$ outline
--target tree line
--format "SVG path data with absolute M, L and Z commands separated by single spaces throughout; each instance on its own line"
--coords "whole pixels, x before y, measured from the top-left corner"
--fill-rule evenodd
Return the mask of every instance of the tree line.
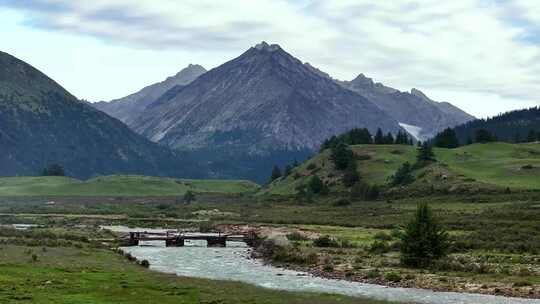
M 527 109 L 512 111 L 486 119 L 478 119 L 453 128 L 448 128 L 437 134 L 432 141 L 436 147 L 453 148 L 474 143 L 483 143 L 497 141 L 512 143 L 523 143 L 540 141 L 540 107 L 535 107 Z

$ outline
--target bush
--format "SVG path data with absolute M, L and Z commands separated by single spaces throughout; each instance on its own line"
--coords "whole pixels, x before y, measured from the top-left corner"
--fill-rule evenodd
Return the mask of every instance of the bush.
M 447 232 L 440 226 L 438 222 L 432 214 L 431 210 L 426 203 L 418 204 L 415 216 L 406 226 L 403 234 L 401 238 L 402 243 L 400 247 L 401 253 L 401 262 L 405 265 L 413 267 L 425 267 L 429 265 L 435 260 L 444 257 L 447 253 L 450 246 Z
M 318 238 L 313 241 L 314 246 L 323 248 L 332 247 L 339 247 L 339 245 L 337 241 L 333 239 L 328 235 L 325 235 Z
M 385 280 L 396 283 L 401 281 L 402 279 L 401 277 L 398 273 L 394 272 L 389 272 L 384 275 Z
M 343 198 L 336 200 L 331 204 L 334 206 L 338 207 L 342 207 L 351 205 L 351 204 L 350 200 Z
M 370 245 L 368 251 L 372 254 L 376 254 L 381 255 L 390 251 L 390 247 L 388 243 L 385 241 L 379 241 L 377 240 Z
M 294 232 L 292 233 L 286 235 L 286 236 L 288 240 L 293 241 L 305 241 L 309 239 L 304 235 L 298 232 Z
M 308 184 L 308 189 L 311 190 L 312 193 L 317 194 L 323 192 L 325 186 L 322 181 L 319 177 L 315 175 L 316 176 L 311 177 Z
M 384 241 L 390 241 L 392 238 L 392 236 L 385 232 L 379 231 L 381 232 L 377 232 L 374 236 L 374 239 Z
M 409 162 L 405 162 L 396 172 L 392 177 L 391 175 L 391 180 L 390 182 L 391 186 L 406 185 L 411 184 L 414 180 L 414 178 L 412 174 L 412 168 Z
M 307 170 L 312 170 L 317 169 L 317 167 L 315 163 L 311 163 L 307 166 Z

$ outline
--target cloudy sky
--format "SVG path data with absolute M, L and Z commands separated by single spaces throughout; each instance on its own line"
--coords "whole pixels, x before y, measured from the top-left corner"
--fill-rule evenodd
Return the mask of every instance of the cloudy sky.
M 190 63 L 198 63 L 210 69 L 239 55 L 248 48 L 263 40 L 279 44 L 292 55 L 321 69 L 338 79 L 351 79 L 361 73 L 400 90 L 420 89 L 433 99 L 449 101 L 478 117 L 490 116 L 507 110 L 540 105 L 540 0 L 463 0 L 445 1 L 433 0 L 411 1 L 339 0 L 334 1 L 282 0 L 181 0 L 110 0 L 0 0 L 0 49 L 28 62 L 49 75 L 78 97 L 94 101 L 118 98 L 172 75 Z

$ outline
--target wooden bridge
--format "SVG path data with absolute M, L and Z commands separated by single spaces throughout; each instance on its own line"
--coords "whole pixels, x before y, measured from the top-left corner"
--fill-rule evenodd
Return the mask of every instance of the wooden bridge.
M 179 247 L 184 246 L 186 240 L 205 240 L 208 247 L 226 247 L 226 241 L 239 241 L 249 243 L 255 238 L 255 235 L 251 233 L 244 235 L 234 235 L 217 233 L 211 234 L 195 233 L 197 234 L 185 234 L 174 232 L 149 232 L 144 231 L 140 232 L 130 232 L 127 242 L 127 246 L 138 246 L 140 241 L 165 241 L 166 247 Z

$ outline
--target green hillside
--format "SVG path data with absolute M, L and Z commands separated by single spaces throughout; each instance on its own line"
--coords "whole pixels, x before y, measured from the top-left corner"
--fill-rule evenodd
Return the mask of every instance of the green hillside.
M 239 193 L 254 192 L 260 187 L 253 182 L 241 180 L 199 180 L 181 179 L 128 175 L 114 175 L 94 178 L 86 181 L 82 181 L 67 177 L 12 177 L 0 178 L 0 196 L 171 196 L 182 195 L 188 190 L 200 193 L 204 192 L 227 193 Z
M 490 143 L 486 144 L 476 144 L 453 149 L 434 148 L 437 162 L 419 170 L 415 171 L 416 181 L 410 187 L 424 187 L 433 185 L 450 188 L 457 188 L 463 186 L 486 188 L 540 189 L 540 144 L 523 144 Z M 386 185 L 390 176 L 406 161 L 414 164 L 416 155 L 416 147 L 404 145 L 358 145 L 350 147 L 356 155 L 358 171 L 363 181 L 369 184 Z M 290 175 L 279 179 L 272 183 L 263 193 L 276 194 L 294 194 L 298 186 L 307 183 L 311 176 L 316 175 L 329 185 L 332 191 L 341 191 L 345 189 L 341 183 L 342 172 L 336 171 L 330 158 L 330 151 L 326 150 L 294 169 Z

